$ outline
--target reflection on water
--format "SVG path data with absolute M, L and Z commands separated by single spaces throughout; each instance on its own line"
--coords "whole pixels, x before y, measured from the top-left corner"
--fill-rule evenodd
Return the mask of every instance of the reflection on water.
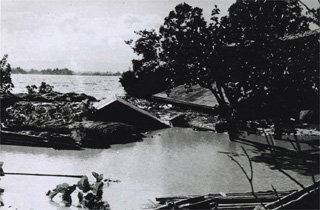
M 121 183 L 112 183 L 109 187 L 105 186 L 104 198 L 108 201 L 113 209 L 141 209 L 144 204 L 148 203 L 148 199 L 152 200 L 156 197 L 165 196 L 199 194 L 223 192 L 230 192 L 251 191 L 248 183 L 243 174 L 236 164 L 224 153 L 242 154 L 240 144 L 228 140 L 226 135 L 207 132 L 200 132 L 179 128 L 171 128 L 155 132 L 143 141 L 124 145 L 114 145 L 109 149 L 104 150 L 96 149 L 88 149 L 81 151 L 62 151 L 50 149 L 12 146 L 1 146 L 1 161 L 5 162 L 4 169 L 8 172 L 42 173 L 63 174 L 86 174 L 93 181 L 90 172 L 95 171 L 104 174 L 105 178 L 120 179 Z M 63 182 L 76 183 L 77 179 L 56 178 L 50 177 L 12 176 L 6 175 L 0 182 L 1 186 L 6 189 L 4 197 L 6 203 L 22 209 L 30 208 L 41 209 L 60 209 L 54 204 L 50 203 L 43 194 L 48 190 Z M 266 167 L 264 162 L 254 163 L 254 182 L 256 190 L 270 190 L 272 183 L 278 190 L 291 189 L 297 189 L 295 185 L 283 175 Z M 291 175 L 306 184 L 311 182 L 310 178 L 290 170 Z M 236 157 L 248 170 L 248 163 L 243 154 Z M 246 147 L 250 155 L 254 155 L 252 147 Z M 74 201 L 78 200 L 75 196 Z

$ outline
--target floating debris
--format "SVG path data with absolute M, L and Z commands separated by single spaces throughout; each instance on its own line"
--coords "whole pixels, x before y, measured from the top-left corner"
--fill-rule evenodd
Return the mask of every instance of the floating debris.
M 63 183 L 56 186 L 53 190 L 50 190 L 45 194 L 52 200 L 57 194 L 62 193 L 62 201 L 66 207 L 70 207 L 72 204 L 72 199 L 71 194 L 78 188 L 78 192 L 77 196 L 79 201 L 77 207 L 82 208 L 94 209 L 105 210 L 110 210 L 110 206 L 107 201 L 103 201 L 103 186 L 104 186 L 103 179 L 103 174 L 99 174 L 95 172 L 92 172 L 93 177 L 97 180 L 92 184 L 90 184 L 87 176 L 82 176 L 80 180 L 74 185 L 70 185 L 67 183 Z M 104 181 L 111 182 L 121 182 L 118 180 L 112 181 L 111 179 L 106 179 Z

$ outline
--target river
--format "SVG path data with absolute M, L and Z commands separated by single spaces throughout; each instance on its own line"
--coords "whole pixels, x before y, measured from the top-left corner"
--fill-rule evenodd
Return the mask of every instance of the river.
M 4 162 L 4 167 L 5 172 L 41 173 L 88 175 L 90 182 L 94 180 L 91 174 L 92 171 L 104 174 L 104 178 L 116 179 L 122 181 L 104 186 L 104 199 L 108 201 L 112 209 L 120 210 L 125 209 L 142 209 L 154 202 L 155 197 L 168 196 L 204 194 L 223 192 L 237 192 L 250 191 L 250 187 L 243 173 L 239 168 L 227 155 L 231 155 L 240 162 L 249 171 L 249 166 L 248 162 L 242 151 L 241 146 L 245 148 L 251 157 L 258 157 L 262 155 L 255 148 L 229 141 L 227 135 L 209 132 L 195 131 L 185 128 L 171 128 L 152 132 L 140 142 L 121 145 L 112 145 L 110 149 L 87 149 L 80 151 L 55 150 L 46 148 L 40 148 L 0 145 L 0 161 Z M 69 178 L 63 178 L 8 175 L 0 179 L 0 187 L 6 189 L 3 198 L 6 207 L 21 209 L 68 209 L 63 207 L 58 197 L 51 203 L 44 193 L 62 182 L 73 184 L 79 179 Z M 80 83 L 74 81 L 80 79 L 84 81 L 92 80 L 96 84 L 86 83 L 81 87 L 72 87 L 67 90 L 82 91 L 90 94 L 91 88 L 95 90 L 94 95 L 99 98 L 103 98 L 109 86 L 119 88 L 117 76 L 111 78 L 91 77 L 87 78 L 68 76 L 64 79 L 65 85 L 58 76 L 34 75 L 13 75 L 15 85 L 19 77 L 30 77 L 40 79 L 39 81 L 30 80 L 39 85 L 43 79 L 48 78 L 55 87 L 59 87 L 58 83 L 69 87 Z M 295 189 L 299 188 L 292 181 L 266 163 L 259 161 L 253 162 L 255 190 L 271 190 L 271 185 L 280 190 Z M 311 178 L 295 170 L 289 170 L 290 174 L 304 184 L 311 184 Z M 101 81 L 107 81 L 117 83 L 101 86 Z M 72 209 L 76 209 L 77 199 L 75 194 Z M 109 90 L 113 93 L 123 94 L 123 90 Z M 62 88 L 65 92 L 68 88 Z

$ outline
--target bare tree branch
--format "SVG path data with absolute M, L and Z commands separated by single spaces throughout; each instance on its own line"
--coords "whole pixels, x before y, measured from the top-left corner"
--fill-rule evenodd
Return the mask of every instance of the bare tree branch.
M 277 197 L 280 202 L 280 198 L 281 199 L 279 196 L 277 191 L 272 184 L 271 186 Z M 281 202 L 281 207 L 283 207 L 282 203 Z
M 245 149 L 241 146 L 241 147 L 249 162 L 250 168 L 250 178 L 249 176 L 245 169 L 243 167 L 237 160 L 232 157 L 233 156 L 228 155 L 230 159 L 236 163 L 240 168 L 242 170 L 246 177 L 249 182 L 251 189 L 252 194 L 258 202 L 260 200 L 258 196 L 255 193 L 253 183 L 253 169 L 252 162 L 248 154 Z M 264 208 L 265 206 L 261 201 L 260 203 Z
M 279 171 L 285 175 L 290 179 L 293 181 L 302 188 L 304 189 L 305 188 L 304 185 L 303 185 L 289 174 L 278 166 L 280 165 L 278 164 L 276 159 L 276 155 L 273 149 L 271 148 L 270 147 L 271 154 L 274 164 L 278 171 Z M 268 144 L 273 147 L 274 145 L 273 141 L 272 141 L 272 137 L 270 135 L 269 137 L 271 140 L 271 141 L 269 141 L 267 135 L 266 138 Z

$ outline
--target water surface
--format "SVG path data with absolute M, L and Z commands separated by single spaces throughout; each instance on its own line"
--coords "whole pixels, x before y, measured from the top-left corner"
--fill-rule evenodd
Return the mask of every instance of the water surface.
M 81 151 L 58 151 L 51 149 L 1 145 L 1 161 L 5 162 L 4 169 L 8 172 L 67 174 L 84 174 L 89 176 L 92 181 L 91 170 L 104 174 L 105 178 L 120 179 L 121 183 L 113 183 L 109 186 L 104 186 L 104 197 L 110 204 L 113 209 L 141 209 L 156 197 L 167 196 L 202 194 L 224 192 L 237 192 L 250 191 L 249 185 L 242 172 L 235 163 L 226 155 L 230 154 L 242 163 L 245 168 L 249 170 L 249 164 L 244 156 L 239 143 L 228 141 L 227 135 L 207 132 L 192 131 L 191 129 L 175 128 L 170 128 L 153 133 L 143 141 L 124 145 L 114 145 L 109 149 L 104 150 L 98 149 L 88 149 Z M 6 205 L 11 205 L 20 209 L 58 209 L 59 198 L 55 198 L 56 203 L 50 203 L 44 194 L 48 190 L 63 182 L 74 184 L 78 179 L 65 178 L 14 176 L 6 175 L 0 182 L 1 186 L 7 190 L 3 196 Z M 271 190 L 271 184 L 279 190 L 294 189 L 299 187 L 282 174 L 269 168 L 265 163 L 254 163 L 254 182 L 256 190 Z M 290 170 L 291 175 L 306 184 L 311 183 L 311 178 Z M 251 147 L 245 147 L 252 156 L 256 155 Z M 74 201 L 78 200 L 74 196 Z
M 256 190 L 270 190 L 272 185 L 279 190 L 294 189 L 299 187 L 282 174 L 273 169 L 271 165 L 264 162 L 261 152 L 252 147 L 229 141 L 227 135 L 208 132 L 202 132 L 181 128 L 172 128 L 153 132 L 141 142 L 132 143 L 123 145 L 114 145 L 109 149 L 87 149 L 80 151 L 70 151 L 28 147 L 0 145 L 0 161 L 4 161 L 4 170 L 8 172 L 88 175 L 90 179 L 94 182 L 91 172 L 103 173 L 105 178 L 120 179 L 121 183 L 113 183 L 109 186 L 104 185 L 104 199 L 108 201 L 113 209 L 119 210 L 124 209 L 142 209 L 156 197 L 168 196 L 202 194 L 224 192 L 250 192 L 249 184 L 239 167 L 229 158 L 228 154 L 239 160 L 244 167 L 249 171 L 249 164 L 240 147 L 244 146 L 252 157 L 257 157 L 253 165 L 254 169 L 254 184 Z M 8 175 L 0 179 L 0 186 L 6 190 L 3 196 L 6 207 L 12 209 L 62 209 L 59 197 L 55 198 L 54 202 L 50 202 L 44 193 L 62 182 L 73 184 L 79 179 L 29 176 L 18 176 Z M 14 92 L 26 92 L 25 86 L 34 84 L 38 86 L 43 81 L 54 86 L 54 90 L 62 92 L 70 92 L 85 93 L 100 98 L 105 98 L 115 94 L 124 95 L 123 89 L 118 82 L 119 77 L 95 76 L 33 75 L 12 75 L 15 87 Z M 311 183 L 311 177 L 293 169 L 287 171 L 295 178 L 305 184 Z M 74 195 L 74 204 L 77 205 L 77 199 Z
M 97 98 L 104 98 L 109 97 L 116 94 L 121 96 L 125 94 L 123 88 L 119 82 L 119 76 L 93 76 L 71 75 L 43 75 L 21 74 L 12 74 L 12 81 L 15 87 L 12 92 L 17 93 L 27 92 L 26 85 L 33 85 L 40 86 L 41 82 L 44 82 L 53 86 L 54 86 L 54 91 L 65 93 L 69 92 L 84 93 L 93 96 Z

